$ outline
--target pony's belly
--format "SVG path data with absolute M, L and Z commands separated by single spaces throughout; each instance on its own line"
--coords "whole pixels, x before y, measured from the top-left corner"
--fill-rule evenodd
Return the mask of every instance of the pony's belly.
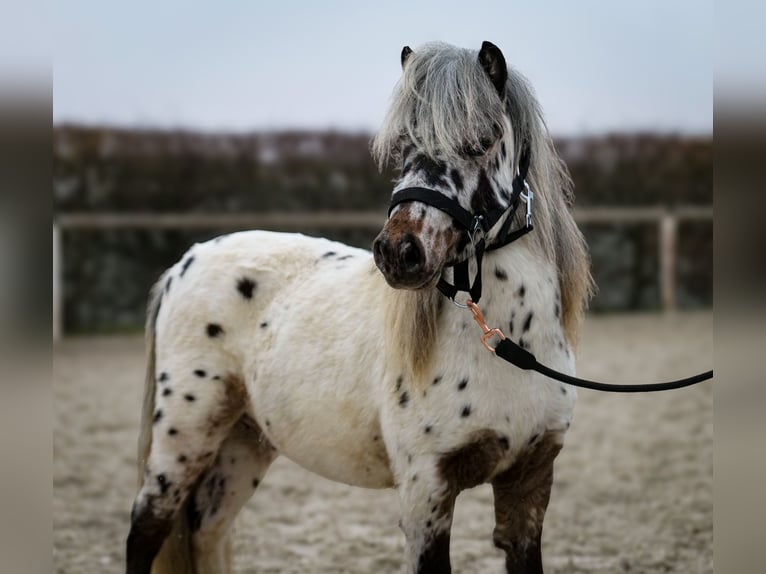
M 383 440 L 377 414 L 365 405 L 358 404 L 346 394 L 343 398 L 335 396 L 332 400 L 317 391 L 318 382 L 300 380 L 253 389 L 253 405 L 257 421 L 273 445 L 283 454 L 302 467 L 328 479 L 356 486 L 371 488 L 387 488 L 393 486 L 393 478 Z
M 378 352 L 382 319 L 377 317 L 380 277 L 374 274 L 370 254 L 336 244 L 331 252 L 317 254 L 316 269 L 307 277 L 281 290 L 259 319 L 267 323 L 246 372 L 255 373 L 250 394 L 257 420 L 268 437 L 279 450 L 298 464 L 328 479 L 364 487 L 383 488 L 394 484 L 380 428 L 379 391 L 383 365 Z
M 347 443 L 330 443 L 319 441 L 309 441 L 299 442 L 287 438 L 284 447 L 278 447 L 281 452 L 295 463 L 318 475 L 330 480 L 358 487 L 379 489 L 394 487 L 394 480 L 385 451 L 382 447 L 382 439 L 378 439 L 380 446 L 371 441 L 365 442 L 358 441 L 353 449 L 349 449 Z

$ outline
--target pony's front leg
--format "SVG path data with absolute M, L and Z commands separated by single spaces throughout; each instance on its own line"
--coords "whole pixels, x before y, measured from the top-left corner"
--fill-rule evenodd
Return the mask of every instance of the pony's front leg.
M 519 456 L 511 467 L 497 476 L 492 481 L 494 495 L 496 524 L 493 534 L 494 545 L 506 552 L 506 568 L 508 573 L 543 574 L 541 547 L 541 539 L 544 515 L 549 501 L 553 477 L 553 461 L 563 445 L 563 436 L 559 433 L 548 431 L 527 450 Z
M 406 558 L 408 565 L 408 572 L 420 574 L 442 574 L 451 572 L 449 552 L 451 527 L 454 505 L 457 491 L 441 478 L 434 462 L 411 460 L 403 472 L 397 486 L 401 510 L 401 527 L 406 537 Z

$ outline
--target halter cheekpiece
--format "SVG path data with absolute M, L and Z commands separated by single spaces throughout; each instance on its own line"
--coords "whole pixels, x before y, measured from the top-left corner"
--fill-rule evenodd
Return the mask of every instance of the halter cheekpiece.
M 418 201 L 436 208 L 450 215 L 466 232 L 474 247 L 477 269 L 473 283 L 469 279 L 469 259 L 453 264 L 453 285 L 441 277 L 436 287 L 457 306 L 465 307 L 454 299 L 458 292 L 467 292 L 474 303 L 479 301 L 482 291 L 482 262 L 484 253 L 506 246 L 533 230 L 532 219 L 532 202 L 534 195 L 526 179 L 530 161 L 530 153 L 529 144 L 524 144 L 520 156 L 517 174 L 513 179 L 509 207 L 472 213 L 462 207 L 458 201 L 432 189 L 421 187 L 411 187 L 402 189 L 394 193 L 389 209 L 389 215 L 396 206 L 404 202 Z M 511 232 L 511 226 L 516 212 L 522 199 L 526 203 L 525 225 Z M 507 212 L 508 215 L 491 244 L 487 244 L 487 234 Z M 477 239 L 479 232 L 482 236 Z

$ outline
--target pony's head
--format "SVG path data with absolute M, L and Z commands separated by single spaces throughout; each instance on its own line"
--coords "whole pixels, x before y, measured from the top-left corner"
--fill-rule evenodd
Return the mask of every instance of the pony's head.
M 521 146 L 519 140 L 528 130 L 526 126 L 530 121 L 527 111 L 514 105 L 514 92 L 527 89 L 523 79 L 511 84 L 504 56 L 495 45 L 485 41 L 479 52 L 437 43 L 427 44 L 414 51 L 405 46 L 401 56 L 403 73 L 383 126 L 373 141 L 372 152 L 381 166 L 391 158 L 399 164 L 399 175 L 393 191 L 416 187 L 427 188 L 457 202 L 469 212 L 489 212 L 509 206 L 512 181 Z M 473 254 L 473 245 L 468 232 L 457 224 L 451 216 L 437 208 L 418 201 L 397 204 L 392 210 L 387 222 L 373 243 L 374 260 L 389 284 L 396 288 L 419 289 L 431 286 L 437 281 L 445 267 L 466 259 Z M 522 126 L 519 130 L 510 122 L 513 113 Z
M 572 341 L 583 310 L 593 287 L 585 242 L 572 217 L 573 186 L 565 165 L 556 153 L 534 93 L 523 76 L 507 65 L 499 48 L 485 41 L 479 51 L 463 49 L 441 43 L 429 43 L 413 51 L 406 46 L 401 55 L 403 72 L 384 122 L 372 144 L 372 152 L 381 167 L 390 160 L 397 161 L 400 172 L 393 191 L 395 204 L 387 222 L 373 243 L 374 260 L 390 286 L 429 295 L 445 268 L 474 256 L 474 246 L 466 229 L 430 202 L 412 201 L 396 204 L 397 191 L 420 186 L 455 202 L 472 214 L 504 211 L 512 202 L 512 186 L 522 155 L 528 153 L 530 160 L 526 180 L 535 194 L 534 230 L 508 249 L 525 248 L 556 269 L 561 294 L 562 318 L 568 338 Z M 499 218 L 483 239 L 490 246 L 505 226 L 508 215 Z M 524 212 L 519 208 L 510 224 L 514 230 L 524 225 Z

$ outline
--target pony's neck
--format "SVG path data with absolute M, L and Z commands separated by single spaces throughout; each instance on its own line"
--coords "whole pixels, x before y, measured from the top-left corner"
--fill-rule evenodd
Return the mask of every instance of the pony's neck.
M 516 176 L 519 151 L 515 149 L 513 133 L 511 129 L 506 129 L 506 133 L 499 143 L 494 157 L 487 167 L 485 172 L 495 195 L 499 198 L 504 206 L 510 207 L 510 201 L 514 180 Z M 509 215 L 505 215 L 495 224 L 495 231 L 490 233 L 490 243 L 492 242 L 493 236 Z M 523 210 L 517 210 L 517 222 L 521 221 L 520 215 Z

